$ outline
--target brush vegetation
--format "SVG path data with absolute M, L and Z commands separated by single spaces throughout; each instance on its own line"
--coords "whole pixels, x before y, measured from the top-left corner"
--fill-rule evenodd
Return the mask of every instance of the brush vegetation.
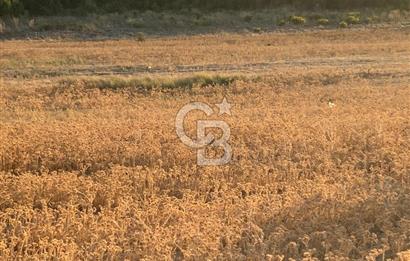
M 243 76 L 233 76 L 211 75 L 202 74 L 186 77 L 163 77 L 123 78 L 116 77 L 104 78 L 97 78 L 71 79 L 61 80 L 59 86 L 61 88 L 68 88 L 74 86 L 80 86 L 87 89 L 114 90 L 130 90 L 130 89 L 144 92 L 151 91 L 174 90 L 189 90 L 195 87 L 218 86 L 228 86 L 237 80 L 246 80 L 247 78 Z
M 410 0 L 371 0 L 292 0 L 288 1 L 280 0 L 262 0 L 256 1 L 240 0 L 222 1 L 214 0 L 202 1 L 180 0 L 176 1 L 162 0 L 126 0 L 122 1 L 106 0 L 88 0 L 84 1 L 70 0 L 0 0 L 0 15 L 19 15 L 27 12 L 32 15 L 51 15 L 72 13 L 83 14 L 99 12 L 117 12 L 133 10 L 153 10 L 157 11 L 164 10 L 187 10 L 188 13 L 191 8 L 204 10 L 239 9 L 247 9 L 276 8 L 284 6 L 289 6 L 296 7 L 300 9 L 318 9 L 316 8 L 340 10 L 360 8 L 410 8 Z
M 291 16 L 289 19 L 290 22 L 296 25 L 304 25 L 306 23 L 306 19 L 304 17 L 300 16 Z

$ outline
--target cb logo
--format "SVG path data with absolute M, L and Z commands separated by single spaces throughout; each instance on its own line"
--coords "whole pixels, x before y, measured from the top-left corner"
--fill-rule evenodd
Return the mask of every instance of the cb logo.
M 217 120 L 197 120 L 197 138 L 194 140 L 187 135 L 184 129 L 184 120 L 189 112 L 196 110 L 202 111 L 208 116 L 213 115 L 214 111 L 208 104 L 200 102 L 193 102 L 186 105 L 180 109 L 176 117 L 175 125 L 176 127 L 176 132 L 182 143 L 191 148 L 197 149 L 197 164 L 201 166 L 214 166 L 225 165 L 229 163 L 232 157 L 232 149 L 228 141 L 230 137 L 230 127 L 226 122 Z M 224 148 L 224 154 L 221 158 L 211 159 L 206 157 L 206 146 L 219 147 Z M 216 105 L 219 109 L 219 115 L 227 114 L 231 115 L 230 110 L 231 106 L 227 101 L 225 97 L 221 103 Z M 214 135 L 210 133 L 206 134 L 206 128 L 218 128 L 222 130 L 223 132 L 222 138 L 216 139 Z

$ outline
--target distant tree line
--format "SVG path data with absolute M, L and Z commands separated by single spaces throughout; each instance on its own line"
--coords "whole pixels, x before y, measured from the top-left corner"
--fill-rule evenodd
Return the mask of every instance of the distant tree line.
M 0 15 L 19 15 L 23 14 L 36 15 L 45 15 L 68 14 L 76 13 L 77 14 L 84 14 L 96 12 L 119 12 L 127 10 L 152 10 L 156 11 L 163 10 L 177 10 L 195 8 L 207 10 L 230 9 L 249 9 L 268 8 L 284 6 L 292 6 L 297 8 L 310 9 L 334 9 L 338 10 L 343 9 L 368 8 L 399 8 L 410 9 L 410 0 L 0 0 Z

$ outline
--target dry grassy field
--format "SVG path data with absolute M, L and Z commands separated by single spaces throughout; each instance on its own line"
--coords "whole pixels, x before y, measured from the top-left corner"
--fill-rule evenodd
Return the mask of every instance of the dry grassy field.
M 104 40 L 47 39 L 39 40 L 2 40 L 0 46 L 0 260 L 326 260 L 410 260 L 410 27 L 366 28 L 354 29 L 308 30 L 297 32 L 277 32 L 258 34 L 221 33 L 191 36 L 148 37 L 144 42 L 136 39 Z M 232 162 L 224 166 L 197 166 L 195 150 L 185 146 L 176 135 L 175 118 L 180 108 L 189 102 L 220 103 L 225 96 L 232 105 L 232 115 L 219 116 L 231 127 Z M 205 115 L 193 113 L 184 123 L 193 136 L 197 121 Z

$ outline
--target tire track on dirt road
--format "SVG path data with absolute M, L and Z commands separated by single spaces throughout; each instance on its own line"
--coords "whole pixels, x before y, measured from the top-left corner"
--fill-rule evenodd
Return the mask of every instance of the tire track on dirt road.
M 186 73 L 202 73 L 211 72 L 234 73 L 266 73 L 276 69 L 297 68 L 302 68 L 335 67 L 349 69 L 359 67 L 363 67 L 370 68 L 383 66 L 388 67 L 404 66 L 410 64 L 410 56 L 396 57 L 364 57 L 355 56 L 351 57 L 319 58 L 310 58 L 290 60 L 282 60 L 270 62 L 251 63 L 241 64 L 216 64 L 194 65 L 149 66 L 147 65 L 123 66 L 118 65 L 86 66 L 80 66 L 68 68 L 50 68 L 42 67 L 18 69 L 7 69 L 0 72 L 1 77 L 14 78 L 30 78 L 34 77 L 38 78 L 66 76 L 97 76 L 136 75 L 144 76 L 173 74 Z

